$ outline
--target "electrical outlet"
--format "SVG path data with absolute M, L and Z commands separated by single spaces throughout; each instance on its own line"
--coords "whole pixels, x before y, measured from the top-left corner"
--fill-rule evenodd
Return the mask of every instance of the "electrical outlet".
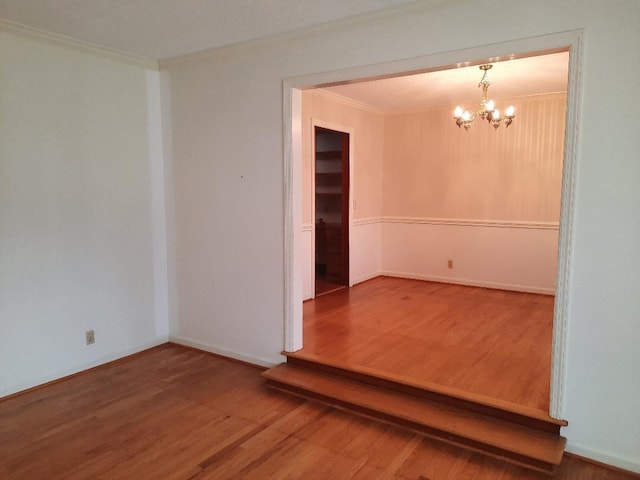
M 95 334 L 94 330 L 89 330 L 85 332 L 86 340 L 86 345 L 94 344 L 95 342 Z
M 453 260 L 449 259 L 447 262 L 447 265 L 448 269 L 453 269 Z

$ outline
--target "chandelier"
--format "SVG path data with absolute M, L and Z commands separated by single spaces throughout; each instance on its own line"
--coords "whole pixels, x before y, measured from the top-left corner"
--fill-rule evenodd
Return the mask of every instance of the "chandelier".
M 503 120 L 507 128 L 512 123 L 515 116 L 515 110 L 512 104 L 506 110 L 503 118 L 499 110 L 495 108 L 495 102 L 487 98 L 488 89 L 491 84 L 487 78 L 488 71 L 492 68 L 492 64 L 483 64 L 478 67 L 484 72 L 477 88 L 482 88 L 482 95 L 480 105 L 480 110 L 472 114 L 468 110 L 464 110 L 458 105 L 455 110 L 454 115 L 458 128 L 463 127 L 467 130 L 471 127 L 471 123 L 478 117 L 489 122 L 496 130 L 499 127 Z

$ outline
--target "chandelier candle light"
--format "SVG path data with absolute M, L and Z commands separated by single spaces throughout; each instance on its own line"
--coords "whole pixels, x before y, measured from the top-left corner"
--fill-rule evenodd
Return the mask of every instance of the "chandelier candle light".
M 463 126 L 468 131 L 472 123 L 476 117 L 486 120 L 496 129 L 499 127 L 503 119 L 499 110 L 495 108 L 495 104 L 493 100 L 488 100 L 487 96 L 488 89 L 491 84 L 487 78 L 487 72 L 492 68 L 492 64 L 483 64 L 478 67 L 484 72 L 477 88 L 482 88 L 482 95 L 480 105 L 481 109 L 472 114 L 467 110 L 463 111 L 461 107 L 457 106 L 454 113 L 454 117 L 459 128 Z M 511 104 L 504 113 L 504 122 L 507 128 L 512 123 L 515 116 L 515 108 Z

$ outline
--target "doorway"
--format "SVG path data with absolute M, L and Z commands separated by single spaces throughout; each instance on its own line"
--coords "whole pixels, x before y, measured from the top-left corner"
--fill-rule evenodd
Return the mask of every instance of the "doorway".
M 554 308 L 552 364 L 551 369 L 551 389 L 549 413 L 553 418 L 562 418 L 568 318 L 568 293 L 570 289 L 570 280 L 574 209 L 578 127 L 580 114 L 580 83 L 582 75 L 582 44 L 583 36 L 581 31 L 570 31 L 550 35 L 477 47 L 466 50 L 406 59 L 402 62 L 391 62 L 332 72 L 328 74 L 313 74 L 288 78 L 284 82 L 285 150 L 284 154 L 285 209 L 285 351 L 292 352 L 302 349 L 302 281 L 304 273 L 304 264 L 296 260 L 302 258 L 302 242 L 304 231 L 302 227 L 301 202 L 302 197 L 301 180 L 302 150 L 300 146 L 302 91 L 312 86 L 345 83 L 354 78 L 379 78 L 396 76 L 400 72 L 441 70 L 443 65 L 460 65 L 460 56 L 488 59 L 509 54 L 511 58 L 525 58 L 533 55 L 569 49 L 570 54 L 562 189 L 556 299 Z
M 315 236 L 315 296 L 328 293 L 348 286 L 349 280 L 349 133 L 342 132 L 314 126 L 314 193 L 315 203 L 314 214 Z

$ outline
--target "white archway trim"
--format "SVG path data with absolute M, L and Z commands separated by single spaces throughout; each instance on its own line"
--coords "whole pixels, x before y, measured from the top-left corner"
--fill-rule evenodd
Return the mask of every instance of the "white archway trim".
M 550 416 L 557 419 L 564 419 L 564 389 L 566 370 L 567 336 L 569 313 L 569 297 L 572 268 L 572 249 L 574 226 L 575 187 L 577 167 L 579 123 L 582 89 L 583 33 L 579 31 L 574 33 L 574 37 L 569 46 L 570 50 L 568 89 L 565 131 L 565 141 L 558 254 L 558 263 L 552 345 L 552 364 L 550 392 Z
M 553 337 L 550 407 L 549 412 L 550 416 L 557 419 L 563 419 L 563 408 L 571 273 L 574 220 L 575 188 L 580 110 L 582 67 L 582 29 L 476 47 L 472 48 L 335 71 L 317 73 L 284 79 L 283 83 L 284 121 L 284 218 L 285 222 L 284 255 L 284 304 L 285 322 L 284 343 L 286 351 L 292 352 L 302 348 L 302 275 L 303 266 L 300 261 L 302 226 L 301 203 L 302 162 L 301 141 L 301 89 L 358 79 L 383 78 L 409 72 L 433 71 L 468 62 L 479 63 L 496 60 L 501 57 L 517 58 L 531 56 L 550 51 L 569 48 L 570 57 L 565 139 L 558 262 L 558 272 Z
M 302 242 L 302 133 L 301 90 L 293 88 L 286 80 L 283 84 L 284 96 L 284 143 L 283 147 L 284 155 L 284 294 L 284 347 L 285 351 L 292 352 L 302 348 L 302 301 L 303 295 Z

